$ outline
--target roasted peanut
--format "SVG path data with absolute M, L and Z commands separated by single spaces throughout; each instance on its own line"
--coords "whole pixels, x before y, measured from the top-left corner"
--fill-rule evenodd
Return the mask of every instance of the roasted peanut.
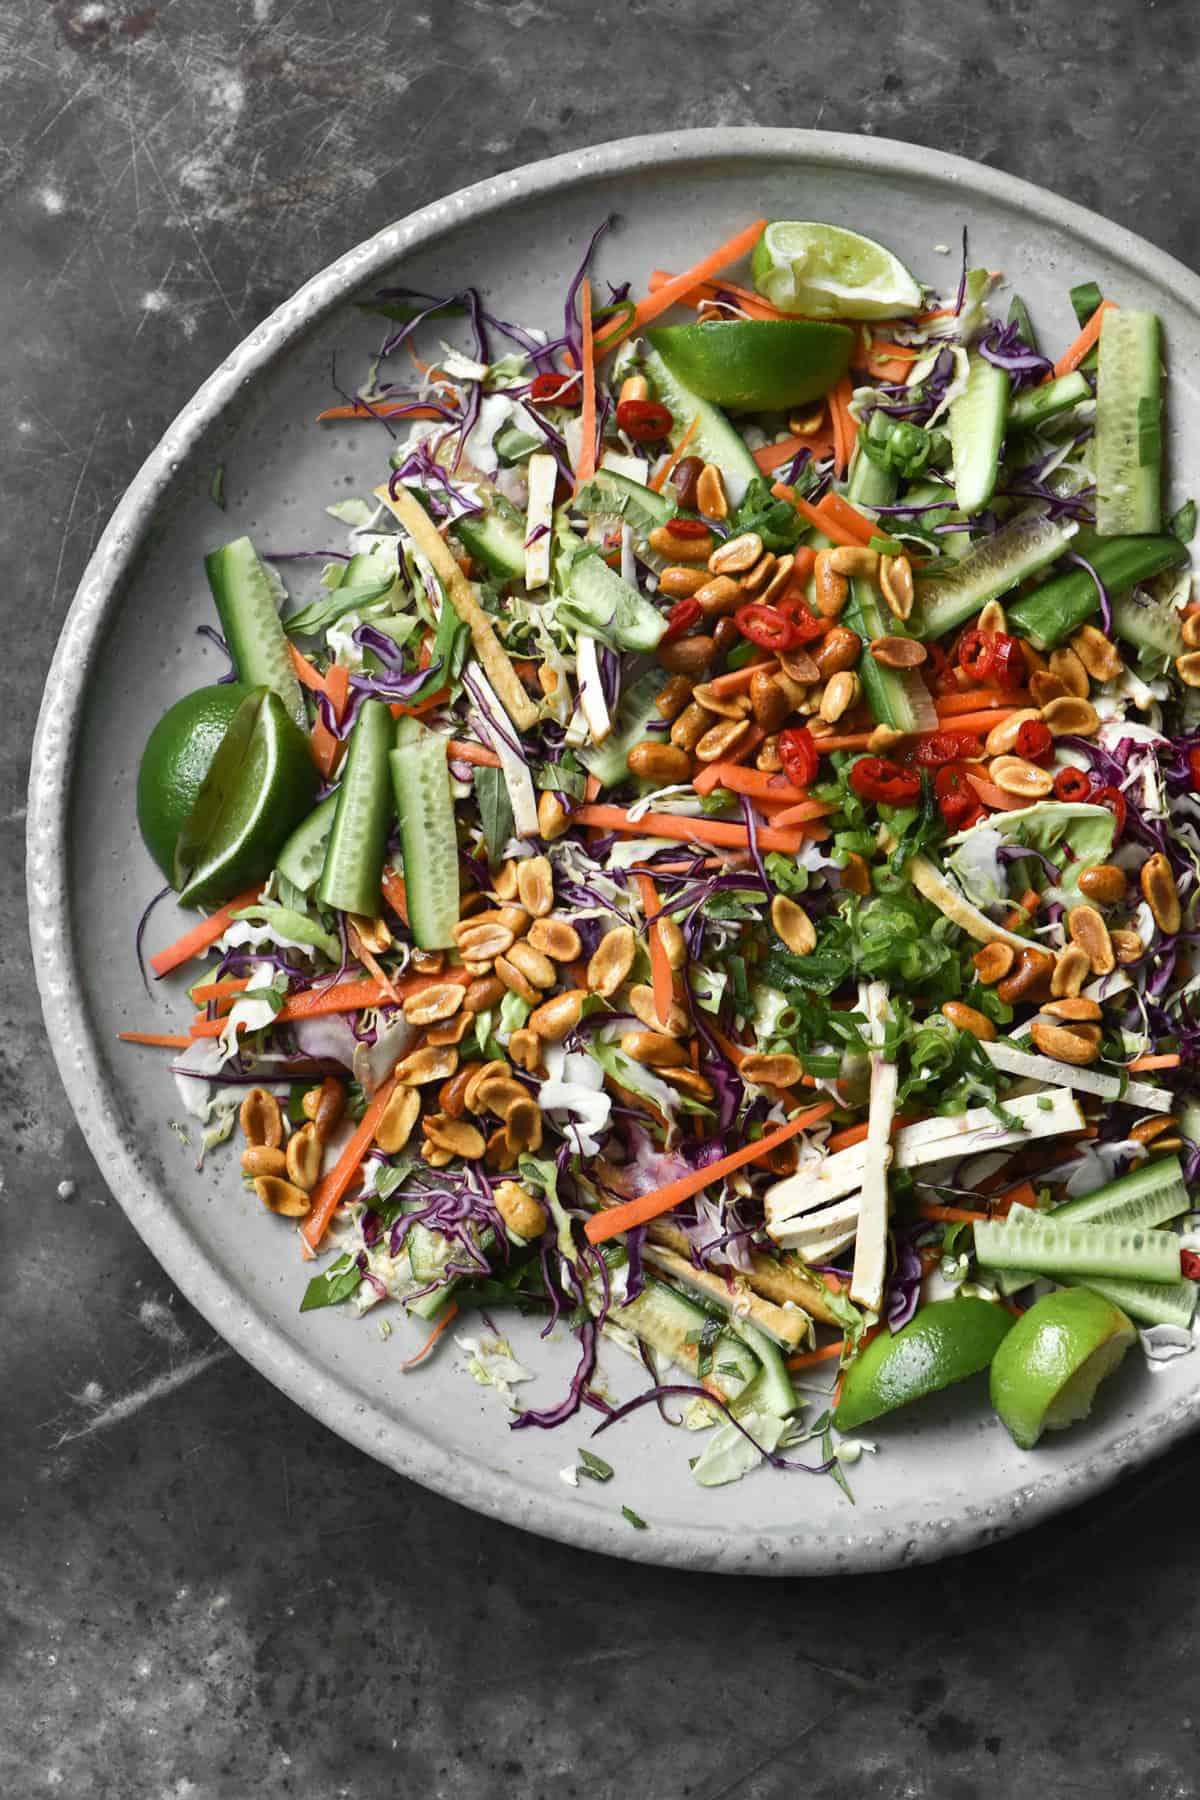
M 1048 770 L 1014 755 L 1004 755 L 993 759 L 988 770 L 989 778 L 1006 793 L 1032 800 L 1043 798 L 1053 791 L 1053 778 Z
M 377 956 L 382 954 L 392 947 L 394 939 L 385 919 L 365 915 L 349 914 L 348 923 L 355 933 L 363 946 Z
M 540 793 L 538 803 L 538 834 L 545 842 L 553 841 L 563 835 L 569 828 L 569 816 L 556 792 L 546 789 Z
M 1090 905 L 1078 905 L 1067 910 L 1066 921 L 1068 936 L 1087 954 L 1092 974 L 1099 975 L 1110 973 L 1115 968 L 1115 957 L 1107 925 L 1098 910 Z
M 777 734 L 771 734 L 766 738 L 756 754 L 755 763 L 756 769 L 764 773 L 779 773 L 784 769 L 779 751 Z
M 673 674 L 680 674 L 698 679 L 711 663 L 715 653 L 715 644 L 712 636 L 704 633 L 676 638 L 668 643 L 659 645 L 654 654 L 661 667 Z
M 913 638 L 894 636 L 885 636 L 870 641 L 868 648 L 872 658 L 883 667 L 891 669 L 910 669 L 918 667 L 927 660 L 928 653 L 924 644 Z
M 1022 726 L 1026 723 L 1040 720 L 1040 711 L 1034 707 L 1015 711 L 989 732 L 984 742 L 984 750 L 989 757 L 1012 753 Z
M 1055 998 L 1048 1002 L 1042 1003 L 1041 1009 L 1042 1013 L 1064 1022 L 1099 1023 L 1102 1018 L 1102 1011 L 1099 1003 L 1092 999 L 1078 995 Z
M 839 575 L 852 579 L 862 579 L 874 583 L 878 581 L 880 569 L 880 560 L 877 552 L 866 547 L 852 546 L 836 546 L 827 552 L 831 568 Z
M 288 1181 L 275 1177 L 259 1177 L 254 1180 L 254 1186 L 257 1196 L 271 1212 L 288 1217 L 303 1217 L 308 1213 L 311 1203 L 309 1194 Z
M 506 961 L 519 969 L 536 989 L 543 990 L 553 987 L 557 980 L 557 971 L 553 962 L 526 939 L 515 943 Z
M 861 681 L 854 670 L 845 670 L 831 676 L 825 687 L 820 700 L 819 713 L 822 720 L 829 724 L 835 723 L 858 702 L 862 693 Z
M 879 581 L 885 601 L 894 617 L 903 622 L 911 616 L 914 600 L 914 584 L 911 563 L 906 555 L 890 556 L 884 555 L 880 561 Z
M 547 1214 L 542 1204 L 522 1185 L 516 1181 L 508 1180 L 496 1184 L 493 1190 L 493 1199 L 508 1232 L 528 1242 L 540 1236 L 546 1227 Z
M 1035 671 L 1029 678 L 1029 686 L 1031 697 L 1038 708 L 1044 708 L 1054 700 L 1067 696 L 1067 689 L 1061 679 L 1047 671 Z
M 713 1099 L 714 1090 L 711 1083 L 690 1068 L 661 1069 L 662 1078 L 683 1093 L 703 1103 Z
M 718 717 L 693 700 L 673 723 L 670 733 L 671 742 L 678 750 L 692 753 Z
M 727 654 L 742 639 L 733 617 L 725 616 L 718 619 L 713 628 L 713 640 L 717 655 Z
M 658 591 L 665 596 L 674 599 L 693 597 L 699 589 L 707 585 L 709 578 L 707 570 L 701 565 L 673 565 L 663 570 L 658 579 Z
M 1005 977 L 1011 969 L 1015 960 L 1016 953 L 1012 946 L 1000 940 L 993 940 L 975 953 L 972 959 L 979 981 L 985 985 L 992 985 Z
M 320 1178 L 323 1152 L 321 1142 L 317 1136 L 315 1123 L 310 1122 L 293 1133 L 288 1142 L 286 1153 L 286 1169 L 288 1179 L 304 1192 L 310 1192 Z
M 829 630 L 813 650 L 812 658 L 818 670 L 819 677 L 827 679 L 831 675 L 856 667 L 863 646 L 856 632 L 841 626 Z
M 521 938 L 527 934 L 532 922 L 530 913 L 522 905 L 511 903 L 498 910 L 497 922 L 511 930 L 515 938 Z
M 242 1152 L 240 1160 L 242 1169 L 252 1177 L 287 1177 L 287 1161 L 284 1150 L 263 1145 L 250 1145 Z
M 803 686 L 814 683 L 820 678 L 820 670 L 811 655 L 803 649 L 794 649 L 780 654 L 779 660 L 781 671 L 794 682 Z
M 1051 954 L 1031 945 L 1017 953 L 1016 967 L 997 986 L 996 991 L 1002 1001 L 1010 1005 L 1020 1001 L 1035 1001 L 1049 996 L 1049 986 L 1055 959 Z
M 769 579 L 761 594 L 761 599 L 764 604 L 775 605 L 791 582 L 795 559 L 791 552 L 773 558 L 774 566 Z
M 1090 959 L 1087 951 L 1074 942 L 1057 956 L 1050 984 L 1050 993 L 1056 998 L 1077 996 L 1090 970 Z
M 1180 1122 L 1178 1118 L 1169 1114 L 1149 1116 L 1136 1122 L 1128 1134 L 1131 1140 L 1147 1146 L 1153 1146 L 1156 1152 L 1167 1147 L 1158 1141 L 1166 1135 L 1173 1135 L 1178 1132 Z
M 416 1050 L 396 1065 L 395 1075 L 401 1083 L 417 1086 L 437 1081 L 443 1081 L 456 1071 L 458 1064 L 458 1052 L 454 1046 L 430 1046 L 426 1045 Z
M 538 1005 L 542 992 L 533 984 L 520 966 L 509 958 L 499 957 L 494 965 L 496 974 L 508 990 L 515 993 L 530 1006 Z
M 266 1089 L 254 1086 L 245 1096 L 239 1108 L 239 1123 L 249 1145 L 279 1148 L 283 1141 L 283 1122 L 278 1100 Z
M 743 1080 L 757 1085 L 784 1088 L 792 1087 L 801 1079 L 803 1069 L 797 1057 L 788 1052 L 772 1054 L 752 1053 L 744 1057 L 739 1067 L 739 1073 Z
M 766 668 L 755 670 L 751 678 L 749 694 L 752 711 L 756 724 L 767 733 L 778 731 L 791 711 L 786 695 L 772 672 Z
M 424 1127 L 427 1139 L 438 1149 L 468 1160 L 475 1160 L 483 1156 L 485 1148 L 485 1138 L 477 1127 L 464 1118 L 441 1114 L 433 1114 L 426 1117 Z
M 1115 679 L 1122 673 L 1123 665 L 1120 655 L 1108 638 L 1097 627 L 1085 624 L 1072 637 L 1069 646 L 1090 677 L 1099 683 L 1104 683 Z
M 629 1008 L 643 1025 L 652 1031 L 665 1033 L 676 1038 L 690 1033 L 690 1019 L 686 1008 L 673 998 L 669 1003 L 666 1020 L 659 1017 L 653 987 L 643 984 L 636 984 L 629 989 Z
M 1168 860 L 1161 852 L 1155 852 L 1142 866 L 1139 876 L 1141 890 L 1160 931 L 1167 935 L 1178 932 L 1182 922 L 1182 910 L 1174 875 Z
M 438 1095 L 438 1105 L 440 1110 L 451 1117 L 460 1117 L 465 1109 L 465 1096 L 470 1083 L 485 1065 L 477 1061 L 461 1065 L 454 1075 L 441 1085 Z
M 694 684 L 688 676 L 677 675 L 670 678 L 664 685 L 655 699 L 655 707 L 661 718 L 667 721 L 673 721 L 688 703 L 691 698 Z
M 727 575 L 716 576 L 695 593 L 694 597 L 705 618 L 711 620 L 733 613 L 746 597 L 740 584 Z
M 503 997 L 505 991 L 502 983 L 490 973 L 474 980 L 466 988 L 463 1000 L 463 1010 L 468 1014 L 475 1014 L 489 1009 L 499 1004 Z
M 510 1138 L 506 1127 L 502 1124 L 488 1137 L 485 1152 L 485 1165 L 489 1170 L 496 1171 L 512 1169 L 517 1165 L 519 1151 Z
M 846 605 L 849 595 L 849 584 L 845 577 L 837 573 L 830 560 L 830 551 L 822 550 L 817 553 L 814 572 L 814 594 L 817 611 L 823 618 L 836 618 Z
M 954 1026 L 981 1041 L 994 1041 L 997 1035 L 995 1024 L 984 1014 L 968 1004 L 957 1001 L 948 1001 L 942 1005 L 941 1012 Z
M 696 511 L 698 479 L 705 465 L 703 459 L 697 456 L 685 456 L 677 464 L 671 478 L 680 507 L 686 511 Z
M 386 1154 L 394 1154 L 403 1149 L 408 1142 L 420 1112 L 420 1096 L 415 1087 L 398 1085 L 391 1095 L 374 1136 L 375 1145 Z
M 1127 887 L 1127 879 L 1124 871 L 1114 864 L 1100 864 L 1081 872 L 1077 884 L 1079 889 L 1089 900 L 1102 904 L 1115 904 L 1124 899 Z
M 542 1003 L 530 1015 L 526 1026 L 540 1038 L 550 1042 L 557 1042 L 564 1038 L 577 1026 L 582 1015 L 582 1007 L 587 995 L 584 990 L 574 989 L 565 991 Z
M 463 1009 L 448 1020 L 425 1028 L 425 1041 L 427 1045 L 434 1046 L 458 1045 L 473 1026 L 473 1018 Z
M 624 1032 L 620 1040 L 620 1047 L 623 1053 L 638 1063 L 657 1068 L 677 1067 L 684 1066 L 688 1061 L 688 1052 L 681 1043 L 659 1031 Z
M 549 859 L 544 856 L 536 856 L 521 860 L 516 866 L 516 885 L 520 903 L 534 920 L 540 919 L 551 911 L 554 897 L 553 870 Z
M 645 376 L 635 374 L 627 377 L 622 383 L 619 393 L 619 404 L 632 401 L 645 402 L 649 397 L 649 383 Z
M 534 922 L 527 940 L 530 946 L 555 962 L 569 963 L 578 959 L 582 953 L 582 945 L 578 932 L 565 920 L 558 918 L 539 918 Z
M 531 1073 L 540 1066 L 542 1054 L 542 1042 L 536 1033 L 526 1027 L 521 1027 L 511 1032 L 507 1047 L 510 1058 L 515 1065 Z
M 1190 649 L 1200 648 L 1200 610 L 1189 612 L 1184 616 L 1181 627 L 1181 634 L 1185 645 Z
M 587 979 L 589 990 L 603 998 L 610 998 L 627 978 L 633 966 L 637 948 L 637 936 L 630 925 L 618 925 L 607 932 L 598 945 L 588 964 Z
M 411 968 L 414 973 L 428 975 L 438 975 L 444 972 L 445 964 L 445 952 L 441 950 L 428 950 L 414 949 L 411 960 Z M 482 894 L 476 893 L 464 898 L 462 911 L 469 900 L 480 905 L 485 904 L 485 898 Z
M 1099 1043 L 1094 1043 L 1081 1033 L 1036 1017 L 1030 1027 L 1030 1035 L 1037 1050 L 1047 1056 L 1074 1066 L 1086 1066 L 1096 1061 L 1099 1055 Z
M 702 762 L 713 762 L 721 760 L 750 732 L 749 719 L 733 720 L 725 719 L 714 725 L 702 735 L 694 747 L 695 757 Z
M 773 929 L 788 950 L 799 956 L 809 955 L 815 948 L 817 940 L 815 927 L 805 909 L 797 902 L 785 895 L 776 893 L 771 903 L 770 914 Z
M 506 1120 L 513 1109 L 526 1101 L 528 1097 L 527 1089 L 510 1074 L 489 1073 L 485 1072 L 469 1089 L 469 1110 L 476 1113 L 489 1113 Z
M 664 914 L 657 919 L 656 930 L 669 967 L 674 971 L 683 969 L 688 959 L 686 944 L 681 928 L 671 916 Z
M 306 1117 L 314 1122 L 318 1138 L 323 1142 L 327 1141 L 340 1122 L 345 1110 L 346 1092 L 344 1085 L 334 1077 L 326 1077 L 318 1089 L 311 1089 L 305 1094 L 302 1104 Z
M 649 534 L 648 545 L 656 554 L 683 564 L 706 564 L 713 550 L 715 539 L 710 531 L 702 535 L 676 535 L 668 524 L 654 528 Z
M 1042 708 L 1042 719 L 1054 737 L 1067 735 L 1094 736 L 1099 729 L 1100 720 L 1095 708 L 1089 701 L 1069 693 L 1065 696 L 1052 700 Z
M 497 898 L 503 902 L 510 902 L 518 898 L 518 865 L 511 860 L 503 864 L 493 879 L 493 892 Z
M 1145 947 L 1136 929 L 1115 928 L 1110 931 L 1110 937 L 1119 966 L 1138 962 L 1144 953 Z
M 999 600 L 991 600 L 984 605 L 976 621 L 976 628 L 986 633 L 1007 633 L 1007 619 L 1004 607 Z
M 507 952 L 514 942 L 514 933 L 506 926 L 497 922 L 490 922 L 480 925 L 469 919 L 455 927 L 455 935 L 458 948 L 465 962 L 489 962 Z
M 1062 647 L 1049 654 L 1049 672 L 1064 684 L 1067 695 L 1087 700 L 1090 689 L 1090 683 L 1087 669 L 1072 647 Z
M 759 562 L 763 554 L 763 544 L 760 536 L 754 532 L 746 532 L 727 539 L 710 552 L 707 558 L 708 569 L 715 575 L 735 575 L 747 571 Z
M 432 1024 L 449 1018 L 461 1008 L 464 996 L 462 984 L 456 982 L 447 982 L 430 986 L 406 997 L 403 1003 L 404 1014 L 410 1023 L 421 1025 Z
M 695 685 L 693 699 L 709 711 L 720 717 L 739 719 L 749 717 L 751 710 L 751 702 L 746 694 L 727 695 L 714 688 L 712 684 L 707 682 Z
M 478 1090 L 483 1082 L 490 1079 L 509 1078 L 509 1067 L 508 1062 L 499 1058 L 487 1063 L 475 1066 L 473 1074 L 463 1090 L 464 1109 L 469 1112 L 477 1113 L 483 1110 L 483 1105 L 478 1099 Z
M 874 754 L 885 754 L 902 742 L 906 734 L 886 724 L 879 724 L 874 727 L 868 737 L 867 749 Z
M 856 852 L 847 852 L 845 864 L 840 873 L 840 887 L 863 897 L 869 895 L 872 887 L 870 869 L 864 857 Z
M 1193 688 L 1200 687 L 1200 651 L 1189 651 L 1175 659 L 1175 669 L 1181 681 L 1187 686 Z
M 721 521 L 728 517 L 729 507 L 722 474 L 720 468 L 713 464 L 705 464 L 697 480 L 696 489 L 697 510 L 708 517 Z
M 691 771 L 691 760 L 686 751 L 673 744 L 656 739 L 646 739 L 630 748 L 626 758 L 627 766 L 631 774 L 640 779 L 649 781 L 659 786 L 687 781 Z

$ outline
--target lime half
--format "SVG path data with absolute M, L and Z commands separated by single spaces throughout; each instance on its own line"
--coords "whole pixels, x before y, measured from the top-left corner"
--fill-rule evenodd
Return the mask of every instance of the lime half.
M 283 843 L 313 806 L 319 778 L 307 740 L 273 690 L 257 687 L 246 696 L 226 731 L 176 844 L 174 873 L 182 905 L 219 904 L 268 874 Z
M 1088 1416 L 1099 1383 L 1118 1366 L 1135 1337 L 1134 1327 L 1118 1306 L 1086 1287 L 1055 1290 L 1036 1302 L 1014 1325 L 992 1363 L 990 1388 L 993 1407 L 1020 1448 L 1032 1449 L 1045 1430 L 1060 1430 Z
M 821 397 L 845 375 L 854 343 L 854 333 L 843 325 L 805 320 L 731 321 L 669 326 L 648 331 L 647 337 L 677 379 L 701 398 L 728 409 L 746 411 L 783 410 Z
M 137 789 L 138 824 L 148 850 L 168 878 L 173 879 L 175 846 L 181 830 L 191 812 L 217 750 L 237 710 L 251 689 L 237 682 L 204 687 L 178 700 L 161 718 L 148 739 L 139 770 Z
M 921 309 L 922 289 L 906 266 L 889 249 L 854 231 L 825 223 L 777 221 L 770 223 L 753 251 L 752 276 L 756 289 L 779 310 L 812 318 L 881 319 L 909 315 Z
M 841 1431 L 853 1430 L 896 1408 L 976 1374 L 988 1366 L 1013 1323 L 1011 1314 L 998 1304 L 972 1296 L 961 1296 L 924 1305 L 907 1325 L 893 1335 L 884 1330 L 872 1340 L 847 1369 L 833 1420 Z

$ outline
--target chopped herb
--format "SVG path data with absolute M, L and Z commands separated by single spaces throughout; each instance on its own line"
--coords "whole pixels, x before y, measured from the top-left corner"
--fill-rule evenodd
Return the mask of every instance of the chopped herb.
M 630 1525 L 639 1530 L 645 1530 L 649 1529 L 647 1522 L 640 1517 L 633 1509 L 626 1505 L 621 1508 L 622 1515 Z
M 306 1312 L 341 1303 L 355 1293 L 361 1282 L 361 1276 L 355 1259 L 347 1253 L 327 1270 L 309 1282 L 300 1305 L 300 1312 Z
M 502 859 L 505 845 L 514 834 L 515 824 L 511 802 L 502 769 L 478 766 L 471 771 L 489 863 L 494 868 Z
M 1194 500 L 1189 499 L 1172 516 L 1169 522 L 1169 531 L 1182 542 L 1190 543 L 1195 533 L 1197 518 L 1197 508 Z
M 576 1472 L 581 1476 L 603 1483 L 611 1479 L 614 1474 L 614 1468 L 605 1461 L 584 1448 L 579 1448 L 580 1466 Z
M 209 492 L 210 498 L 215 505 L 223 511 L 226 507 L 225 484 L 225 471 L 223 463 L 215 467 L 210 481 Z
M 853 1493 L 844 1472 L 843 1466 L 834 1456 L 831 1428 L 827 1425 L 822 1435 L 821 1444 L 823 1460 L 831 1463 L 829 1474 L 851 1503 L 855 1504 Z

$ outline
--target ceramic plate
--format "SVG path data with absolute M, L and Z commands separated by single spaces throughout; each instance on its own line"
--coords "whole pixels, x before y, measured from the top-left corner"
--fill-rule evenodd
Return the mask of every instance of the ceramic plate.
M 312 415 L 329 400 L 333 354 L 349 386 L 361 379 L 379 331 L 348 302 L 390 279 L 436 294 L 477 283 L 501 317 L 554 327 L 566 282 L 594 225 L 610 211 L 620 215 L 597 269 L 642 291 L 653 266 L 681 267 L 758 215 L 839 220 L 886 242 L 931 285 L 954 286 L 961 229 L 969 225 L 973 257 L 1004 273 L 1025 298 L 1048 344 L 1066 343 L 1075 331 L 1067 290 L 1081 279 L 1162 316 L 1171 361 L 1171 459 L 1184 481 L 1199 470 L 1200 280 L 1150 245 L 1080 209 L 995 171 L 901 143 L 801 132 L 726 129 L 634 139 L 556 158 L 470 187 L 384 230 L 315 277 L 250 336 L 200 389 L 147 460 L 113 517 L 75 597 L 48 680 L 33 757 L 29 815 L 29 891 L 35 958 L 49 1035 L 77 1118 L 118 1201 L 180 1290 L 254 1367 L 353 1445 L 445 1495 L 528 1529 L 616 1555 L 706 1569 L 786 1574 L 875 1569 L 963 1550 L 1032 1523 L 1150 1460 L 1190 1427 L 1200 1403 L 1200 1356 L 1151 1369 L 1133 1355 L 1089 1423 L 1028 1456 L 1014 1449 L 977 1387 L 940 1398 L 870 1432 L 879 1452 L 855 1468 L 853 1508 L 829 1479 L 763 1471 L 719 1491 L 696 1488 L 687 1468 L 697 1442 L 643 1410 L 600 1440 L 617 1478 L 570 1488 L 561 1478 L 596 1420 L 587 1414 L 556 1432 L 512 1431 L 495 1394 L 471 1381 L 453 1344 L 418 1373 L 397 1368 L 419 1339 L 419 1326 L 400 1317 L 391 1338 L 334 1310 L 298 1315 L 307 1275 L 289 1231 L 241 1190 L 229 1152 L 214 1154 L 201 1174 L 170 1125 L 181 1109 L 159 1056 L 116 1043 L 122 1027 L 176 1028 L 189 1011 L 178 979 L 147 1000 L 134 971 L 134 923 L 161 881 L 140 844 L 134 819 L 134 774 L 148 730 L 166 705 L 222 668 L 195 628 L 213 618 L 201 558 L 215 544 L 247 531 L 264 550 L 322 548 L 342 541 L 321 507 L 378 479 L 380 447 L 375 426 L 317 428 Z M 542 1345 L 518 1322 L 513 1339 L 539 1378 L 521 1396 L 543 1406 L 562 1393 L 575 1344 Z M 634 1392 L 639 1374 L 615 1349 L 606 1353 L 615 1391 Z M 155 914 L 149 949 L 178 934 L 181 918 L 167 903 Z M 225 466 L 228 511 L 215 511 L 208 489 L 215 466 Z M 640 1532 L 621 1516 L 626 1504 L 649 1524 Z

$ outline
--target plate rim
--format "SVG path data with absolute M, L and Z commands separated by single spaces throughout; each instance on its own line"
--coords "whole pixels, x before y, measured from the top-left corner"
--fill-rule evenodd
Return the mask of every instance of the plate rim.
M 234 1349 L 295 1403 L 364 1453 L 465 1507 L 557 1541 L 639 1562 L 709 1571 L 782 1575 L 859 1573 L 955 1555 L 1007 1536 L 1094 1494 L 1163 1453 L 1191 1429 L 1200 1411 L 1200 1389 L 1069 1470 L 1051 1468 L 994 1507 L 967 1509 L 952 1520 L 912 1519 L 853 1538 L 831 1532 L 785 1539 L 748 1532 L 733 1540 L 720 1527 L 676 1525 L 642 1534 L 476 1458 L 446 1450 L 412 1426 L 350 1401 L 341 1380 L 265 1320 L 220 1266 L 194 1257 L 195 1239 L 153 1179 L 105 1084 L 98 1036 L 83 1001 L 69 896 L 70 793 L 83 696 L 127 567 L 137 553 L 180 463 L 248 380 L 372 276 L 474 217 L 601 178 L 688 163 L 699 165 L 778 157 L 871 174 L 883 171 L 987 196 L 1120 256 L 1200 319 L 1200 278 L 1174 257 L 1100 214 L 998 169 L 902 140 L 797 129 L 731 126 L 640 135 L 569 151 L 486 178 L 421 207 L 347 250 L 304 283 L 236 346 L 180 410 L 125 490 L 85 568 L 60 632 L 47 677 L 32 747 L 26 835 L 28 916 L 35 974 L 50 1046 L 69 1102 L 106 1182 L 131 1224 L 181 1293 Z

